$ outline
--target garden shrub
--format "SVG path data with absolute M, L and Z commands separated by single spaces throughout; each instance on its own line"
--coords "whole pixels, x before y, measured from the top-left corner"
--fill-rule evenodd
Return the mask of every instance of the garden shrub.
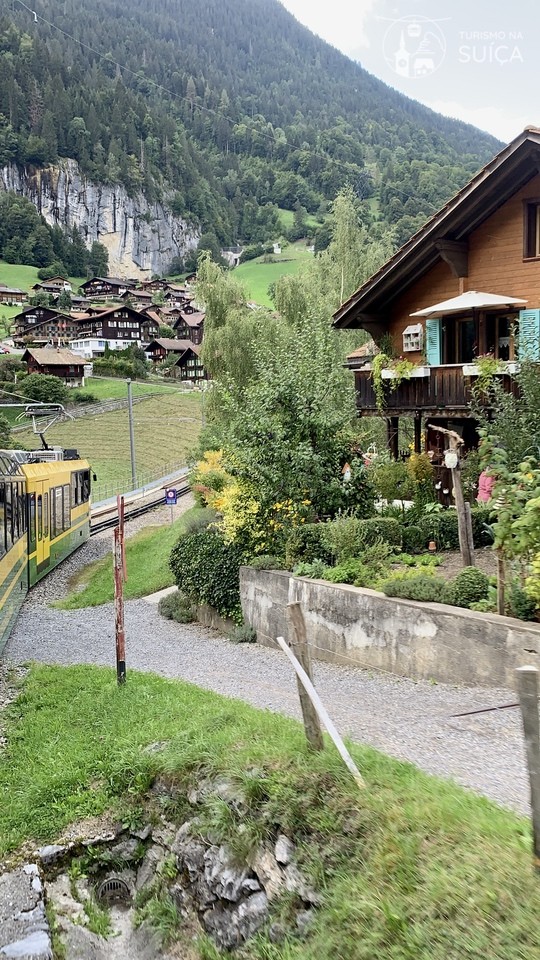
M 413 554 L 418 554 L 423 552 L 427 545 L 427 537 L 421 526 L 414 524 L 410 526 L 403 526 L 402 531 L 402 546 L 404 551 Z
M 216 511 L 210 508 L 203 508 L 192 516 L 188 515 L 185 517 L 183 522 L 185 535 L 205 530 L 212 524 L 216 522 L 218 516 Z
M 317 560 L 327 563 L 331 561 L 331 554 L 323 540 L 325 524 L 305 524 L 292 528 L 286 543 L 285 554 L 286 569 L 291 570 L 298 564 L 303 562 L 308 563 Z
M 322 534 L 322 541 L 332 556 L 336 559 L 337 563 L 342 563 L 359 555 L 365 542 L 364 535 L 364 529 L 365 521 L 355 516 L 339 516 L 323 525 Z
M 388 596 L 424 602 L 437 602 L 442 603 L 446 602 L 447 588 L 446 581 L 441 578 L 423 573 L 414 577 L 394 577 L 385 581 L 381 586 L 382 591 Z
M 493 508 L 488 506 L 479 506 L 471 508 L 471 513 L 474 547 L 492 546 L 494 541 L 494 533 L 491 524 L 493 523 L 495 516 Z
M 319 560 L 314 561 L 309 563 L 305 562 L 296 565 L 293 570 L 293 575 L 315 579 L 326 579 L 326 575 L 329 569 L 325 564 L 325 563 Z
M 178 590 L 161 598 L 158 604 L 158 610 L 161 615 L 166 618 L 181 623 L 189 623 L 196 620 L 195 612 L 192 605 L 182 593 Z
M 472 603 L 487 599 L 490 584 L 488 576 L 476 567 L 465 567 L 454 578 L 449 586 L 449 599 L 454 605 L 467 608 Z
M 223 617 L 230 617 L 240 624 L 242 620 L 239 586 L 239 569 L 244 560 L 243 552 L 234 544 L 226 544 L 217 530 L 208 529 L 182 536 L 171 552 L 169 564 L 179 588 L 192 603 L 211 605 Z
M 362 524 L 362 540 L 364 547 L 371 546 L 378 540 L 401 549 L 402 539 L 402 528 L 398 520 L 390 517 L 378 517 L 364 520 Z
M 534 620 L 536 612 L 536 602 L 530 598 L 522 587 L 518 583 L 514 582 L 510 588 L 508 599 L 508 614 L 513 617 L 526 621 Z
M 357 579 L 364 573 L 364 564 L 362 558 L 351 558 L 331 568 L 326 568 L 324 575 L 324 579 L 330 582 L 335 583 L 354 584 Z
M 242 624 L 234 628 L 228 636 L 229 640 L 234 643 L 255 643 L 257 638 L 256 630 L 248 624 Z
M 283 559 L 271 554 L 261 554 L 249 560 L 249 566 L 256 570 L 286 570 L 286 565 Z
M 77 404 L 91 404 L 98 403 L 99 401 L 97 396 L 89 391 L 82 391 L 77 393 L 74 393 L 71 399 Z

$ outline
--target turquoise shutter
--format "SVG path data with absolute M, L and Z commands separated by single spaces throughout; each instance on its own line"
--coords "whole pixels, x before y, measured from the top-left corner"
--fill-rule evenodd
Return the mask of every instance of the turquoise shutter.
M 536 361 L 540 360 L 540 310 L 536 309 L 534 310 L 521 310 L 519 314 L 519 323 L 517 347 L 517 351 L 518 359 L 524 359 Z
M 428 365 L 441 365 L 441 351 L 442 329 L 441 318 L 431 318 L 426 320 L 426 357 Z

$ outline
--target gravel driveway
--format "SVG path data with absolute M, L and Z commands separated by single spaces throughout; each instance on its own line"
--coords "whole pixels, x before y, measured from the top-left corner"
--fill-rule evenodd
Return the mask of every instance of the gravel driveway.
M 314 662 L 316 687 L 341 733 L 401 759 L 412 761 L 427 772 L 450 778 L 518 811 L 529 813 L 528 792 L 519 711 L 515 709 L 458 718 L 454 714 L 515 701 L 514 692 L 503 689 L 468 688 L 412 681 L 368 671 Z M 258 707 L 299 717 L 296 681 L 282 652 L 255 645 L 235 645 L 215 632 L 198 624 L 181 625 L 160 618 L 156 606 L 143 599 L 126 602 L 126 655 L 128 675 L 130 667 L 185 680 L 227 696 L 239 698 Z M 31 592 L 3 654 L 5 662 L 20 663 L 31 659 L 58 664 L 88 663 L 115 666 L 114 619 L 113 604 L 69 612 L 53 609 L 45 604 L 64 594 L 69 577 L 79 566 L 110 550 L 110 531 L 85 544 L 78 553 Z

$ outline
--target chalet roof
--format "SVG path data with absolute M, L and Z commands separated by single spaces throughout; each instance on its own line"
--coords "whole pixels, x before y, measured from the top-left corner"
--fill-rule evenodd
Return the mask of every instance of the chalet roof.
M 21 294 L 22 294 L 26 291 L 20 290 L 22 289 L 16 288 L 8 287 L 2 284 L 0 284 L 0 293 Z
M 189 327 L 197 327 L 204 322 L 205 316 L 205 312 L 195 312 L 192 314 L 188 314 L 181 312 L 178 320 L 178 324 L 182 321 L 186 323 Z
M 156 344 L 166 350 L 173 352 L 182 352 L 191 346 L 191 341 L 169 338 L 156 338 L 151 341 L 145 349 L 148 350 Z
M 161 321 L 160 315 L 154 310 L 147 310 L 143 316 L 155 322 L 159 325 Z
M 128 280 L 120 278 L 112 277 L 98 277 L 96 276 L 89 279 L 80 285 L 81 288 L 84 288 L 88 285 L 98 280 L 101 283 L 106 283 L 110 285 L 116 286 L 129 287 L 132 282 Z
M 78 355 L 67 349 L 49 348 L 32 348 L 26 349 L 21 360 L 25 361 L 29 358 L 34 359 L 40 366 L 70 366 L 74 365 L 81 366 L 85 366 L 85 360 Z
M 339 328 L 362 326 L 372 316 L 387 309 L 393 300 L 441 260 L 441 246 L 448 243 L 459 244 L 540 171 L 540 128 L 528 127 L 488 163 L 337 310 L 334 315 L 334 325 Z
M 139 289 L 128 289 L 124 295 L 126 298 L 131 297 L 136 297 L 147 300 L 151 300 L 152 296 L 153 296 L 152 291 L 147 291 Z
M 198 345 L 194 344 L 190 341 L 181 341 L 186 344 L 186 348 L 179 358 L 175 365 L 179 365 L 181 361 L 185 358 L 185 355 L 191 351 L 193 353 L 198 357 L 201 353 L 202 345 Z

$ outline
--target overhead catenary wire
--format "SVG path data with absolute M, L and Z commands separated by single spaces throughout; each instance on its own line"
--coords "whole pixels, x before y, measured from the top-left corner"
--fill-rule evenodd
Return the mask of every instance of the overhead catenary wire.
M 100 59 L 139 80 L 139 74 L 126 65 L 97 50 L 87 43 L 64 30 L 59 26 L 36 12 L 22 0 L 14 0 L 34 17 L 34 23 L 42 22 L 68 39 L 84 48 Z M 292 150 L 300 150 L 304 153 L 344 169 L 351 174 L 351 163 L 332 157 L 323 151 L 306 148 L 285 138 L 277 141 L 273 135 L 266 133 L 254 125 L 253 129 L 259 137 L 269 141 L 275 146 L 285 146 Z M 173 91 L 149 77 L 145 77 L 146 82 L 160 92 L 175 100 L 192 105 L 191 98 Z M 198 103 L 196 109 L 215 118 L 223 120 L 233 127 L 239 122 L 221 111 Z M 426 205 L 434 211 L 438 209 L 433 203 L 422 197 L 415 196 L 392 185 L 391 190 L 409 199 L 414 199 Z

